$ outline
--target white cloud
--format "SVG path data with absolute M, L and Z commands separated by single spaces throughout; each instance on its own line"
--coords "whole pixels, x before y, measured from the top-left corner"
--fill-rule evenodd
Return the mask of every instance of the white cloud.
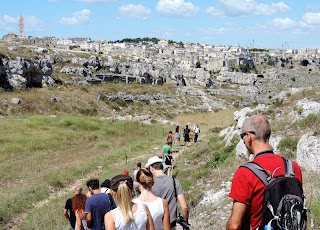
M 44 28 L 45 27 L 41 20 L 39 19 L 35 16 L 26 16 L 25 15 L 24 20 L 25 29 L 29 31 L 42 31 Z
M 24 26 L 26 31 L 40 31 L 44 29 L 44 25 L 41 21 L 40 19 L 39 19 L 35 16 L 23 16 L 24 22 Z M 18 30 L 19 18 L 21 17 L 13 17 L 6 15 L 5 15 L 1 18 L 0 19 L 0 28 L 6 29 L 7 30 L 11 30 L 15 28 L 15 30 Z
M 183 0 L 159 0 L 157 4 L 157 11 L 161 14 L 169 16 L 170 16 L 191 17 L 196 15 L 198 11 L 198 8 L 194 6 L 191 2 L 186 2 Z
M 256 5 L 254 14 L 259 15 L 273 15 L 279 13 L 284 13 L 289 11 L 290 9 L 290 7 L 286 4 L 284 2 L 280 2 L 278 3 L 272 3 L 271 5 L 263 4 Z
M 283 2 L 268 4 L 258 3 L 254 1 L 256 0 L 219 0 L 220 4 L 220 7 L 211 7 L 207 8 L 206 13 L 210 15 L 215 17 L 222 16 L 227 16 L 234 17 L 250 15 L 273 15 L 279 13 L 284 13 L 289 11 L 290 7 L 286 4 Z
M 290 29 L 296 27 L 298 23 L 293 20 L 289 18 L 276 18 L 272 20 L 272 26 L 283 29 Z
M 305 13 L 302 18 L 303 22 L 309 25 L 320 25 L 320 13 L 315 13 L 307 12 L 309 13 Z
M 5 15 L 1 18 L 0 19 L 0 23 L 7 24 L 11 24 L 16 23 L 18 22 L 18 18 L 14 18 L 10 16 L 6 15 Z
M 137 5 L 129 4 L 120 7 L 119 10 L 122 16 L 125 16 L 135 18 L 147 19 L 150 15 L 151 14 L 151 10 L 141 5 Z
M 90 20 L 90 10 L 87 9 L 83 9 L 83 10 L 75 12 L 74 12 L 72 17 L 63 17 L 60 19 L 60 23 L 63 24 L 67 24 L 71 25 L 75 24 L 79 24 L 87 22 Z
M 18 23 L 18 18 L 14 18 L 10 16 L 6 15 L 4 15 L 4 16 L 0 18 L 0 29 L 11 30 L 9 31 L 13 30 L 13 29 Z
M 220 2 L 222 5 L 223 10 L 227 16 L 238 16 L 251 14 L 254 12 L 255 8 L 255 1 L 253 0 L 220 0 Z
M 224 16 L 224 12 L 219 9 L 218 9 L 214 7 L 208 7 L 205 11 L 207 14 L 213 17 L 217 17 Z

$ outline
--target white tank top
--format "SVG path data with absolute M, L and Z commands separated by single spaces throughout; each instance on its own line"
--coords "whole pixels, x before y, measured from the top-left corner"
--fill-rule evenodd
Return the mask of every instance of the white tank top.
M 163 202 L 161 198 L 157 197 L 157 199 L 153 201 L 149 202 L 145 202 L 138 199 L 133 199 L 132 201 L 137 204 L 142 203 L 147 205 L 149 209 L 151 215 L 153 219 L 155 230 L 162 230 L 163 228 L 163 224 L 162 219 L 164 215 L 164 211 Z
M 146 229 L 147 219 L 147 215 L 142 204 L 136 204 L 138 205 L 137 210 L 133 213 L 134 219 L 129 222 L 126 224 L 125 224 L 123 215 L 119 208 L 114 209 L 111 211 L 113 215 L 116 230 L 144 230 Z

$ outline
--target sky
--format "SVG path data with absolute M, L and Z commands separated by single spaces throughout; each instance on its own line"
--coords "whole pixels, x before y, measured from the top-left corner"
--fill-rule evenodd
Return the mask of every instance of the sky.
M 255 48 L 285 48 L 289 49 L 306 48 L 320 48 L 320 0 L 185 0 L 77 0 L 2 0 L 0 10 L 0 38 L 10 32 L 19 34 L 18 24 L 20 15 L 24 18 L 25 36 L 53 36 L 57 38 L 78 37 L 87 37 L 93 40 L 104 40 L 113 41 L 128 38 L 156 37 L 162 39 L 213 45 L 228 45 Z

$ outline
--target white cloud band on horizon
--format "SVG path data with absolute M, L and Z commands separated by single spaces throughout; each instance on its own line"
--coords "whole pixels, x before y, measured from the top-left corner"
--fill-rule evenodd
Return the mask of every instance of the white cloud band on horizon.
M 119 11 L 122 16 L 131 17 L 131 18 L 148 19 L 151 14 L 151 10 L 141 5 L 127 4 L 129 5 L 124 5 L 119 8 Z
M 44 23 L 42 23 L 40 19 L 35 16 L 23 16 L 24 22 L 25 31 L 27 32 L 40 31 L 44 30 Z M 1 19 L 0 17 L 0 28 L 7 30 L 12 30 L 14 26 L 15 27 L 17 31 L 18 29 L 19 20 L 20 16 L 16 17 L 12 17 L 8 15 L 4 15 Z
M 186 2 L 183 0 L 159 0 L 156 7 L 157 10 L 160 14 L 168 16 L 191 17 L 197 15 L 198 9 L 198 8 L 194 6 L 191 2 Z
M 87 22 L 90 20 L 90 10 L 86 9 L 83 9 L 83 10 L 75 12 L 74 12 L 72 17 L 63 17 L 59 20 L 60 24 L 64 24 L 69 25 L 79 24 Z

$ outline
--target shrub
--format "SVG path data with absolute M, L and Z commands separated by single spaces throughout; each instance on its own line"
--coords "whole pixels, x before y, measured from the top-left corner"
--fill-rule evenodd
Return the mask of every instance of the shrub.
M 227 146 L 221 149 L 221 151 L 214 151 L 212 154 L 212 159 L 207 162 L 206 163 L 205 167 L 208 168 L 215 168 L 224 163 L 226 159 L 228 159 L 234 152 L 236 145 L 236 143 L 234 143 L 229 146 Z
M 297 144 L 299 140 L 299 137 L 287 137 L 283 139 L 282 139 L 279 144 L 278 147 L 281 155 L 286 158 L 293 159 L 297 156 L 296 155 Z
M 283 99 L 276 98 L 276 99 L 272 101 L 273 105 L 275 105 L 277 107 L 281 106 L 283 103 Z
M 314 132 L 315 130 L 315 135 L 319 135 L 320 133 L 320 113 L 316 113 L 318 114 L 310 114 L 306 117 L 292 124 L 292 128 L 296 128 L 298 127 L 304 129 L 308 128 L 313 127 Z

